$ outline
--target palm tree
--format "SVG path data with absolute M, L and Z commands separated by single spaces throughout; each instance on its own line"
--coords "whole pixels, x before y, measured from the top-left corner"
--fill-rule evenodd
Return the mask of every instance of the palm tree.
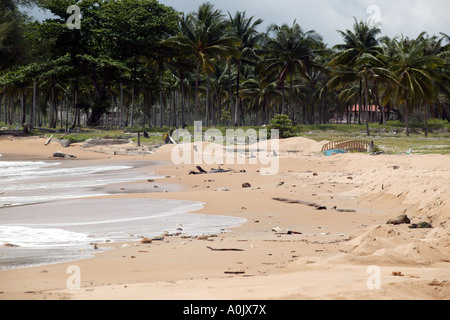
M 407 136 L 409 136 L 409 111 L 410 103 L 417 105 L 419 103 L 427 103 L 435 99 L 437 94 L 436 85 L 440 77 L 436 69 L 444 67 L 444 60 L 434 55 L 425 55 L 424 51 L 426 43 L 423 40 L 423 33 L 416 39 L 411 40 L 406 37 L 397 38 L 393 41 L 395 53 L 393 57 L 391 68 L 396 77 L 399 84 L 396 91 L 398 99 L 404 101 L 404 114 L 407 127 Z
M 337 75 L 343 77 L 347 81 L 353 79 L 359 79 L 360 85 L 360 107 L 362 104 L 362 90 L 364 84 L 365 98 L 365 105 L 369 104 L 368 90 L 372 72 L 371 69 L 371 64 L 381 51 L 377 37 L 382 31 L 378 28 L 370 27 L 368 23 L 363 21 L 358 22 L 355 17 L 355 22 L 353 28 L 355 30 L 338 31 L 343 37 L 344 43 L 334 46 L 338 51 L 332 58 L 329 65 L 336 68 L 339 67 L 342 69 L 342 73 Z M 366 127 L 367 135 L 370 136 L 369 125 L 369 108 L 366 108 Z
M 280 101 L 281 96 L 280 92 L 277 88 L 276 81 L 272 80 L 266 75 L 266 71 L 262 62 L 260 62 L 254 70 L 255 72 L 254 76 L 243 82 L 242 96 L 244 101 L 247 103 L 251 111 L 256 113 L 261 111 L 262 115 L 262 123 L 267 124 L 269 120 L 269 110 L 275 103 Z
M 317 47 L 317 43 L 321 41 L 321 37 L 313 30 L 304 32 L 295 20 L 291 27 L 286 24 L 279 26 L 274 24 L 268 27 L 268 32 L 274 34 L 274 37 L 269 39 L 266 44 L 266 49 L 267 57 L 266 61 L 268 70 L 277 74 L 279 88 L 282 90 L 282 104 L 280 109 L 280 113 L 285 113 L 284 92 L 285 79 L 289 79 L 290 102 L 289 105 L 290 110 L 293 111 L 293 100 L 294 78 L 297 71 L 304 75 L 308 69 L 308 65 L 312 62 L 314 54 L 318 51 Z
M 225 34 L 226 28 L 226 24 L 220 11 L 215 9 L 211 3 L 204 3 L 199 7 L 197 12 L 181 17 L 180 22 L 180 33 L 177 35 L 166 40 L 165 44 L 177 46 L 185 52 L 195 56 L 197 62 L 196 71 L 196 92 L 195 115 L 197 119 L 199 115 L 199 94 L 198 90 L 199 86 L 200 70 L 210 74 L 214 70 L 213 59 L 229 55 L 239 44 L 239 38 Z
M 236 64 L 236 72 L 237 76 L 236 87 L 236 98 L 235 117 L 234 121 L 236 126 L 241 125 L 241 100 L 239 95 L 240 85 L 240 76 L 242 63 L 254 62 L 256 55 L 255 48 L 262 35 L 258 33 L 256 29 L 264 20 L 260 19 L 253 21 L 254 17 L 246 18 L 246 12 L 241 12 L 237 11 L 234 17 L 228 12 L 229 16 L 229 23 L 230 33 L 241 41 L 235 56 Z

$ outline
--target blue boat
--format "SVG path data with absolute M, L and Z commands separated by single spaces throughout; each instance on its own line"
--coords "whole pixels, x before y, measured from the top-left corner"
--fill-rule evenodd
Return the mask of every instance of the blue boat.
M 347 151 L 343 150 L 336 149 L 334 150 L 330 150 L 324 151 L 325 156 L 330 156 L 338 154 L 347 153 Z

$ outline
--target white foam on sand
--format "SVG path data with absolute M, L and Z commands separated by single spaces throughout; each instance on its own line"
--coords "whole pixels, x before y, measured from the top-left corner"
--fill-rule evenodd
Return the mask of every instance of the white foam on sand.
M 188 213 L 203 209 L 203 203 L 185 201 L 161 199 L 80 199 L 37 204 L 1 209 L 0 222 L 0 245 L 5 244 L 15 245 L 20 247 L 0 248 L 0 269 L 29 266 L 39 264 L 46 264 L 84 258 L 89 251 L 89 243 L 137 241 L 143 237 L 153 237 L 159 235 L 165 231 L 172 233 L 180 232 L 186 235 L 217 234 L 230 228 L 238 226 L 246 222 L 244 218 L 193 214 Z
M 33 228 L 18 226 L 0 226 L 0 246 L 8 244 L 12 244 L 24 248 L 55 247 L 59 247 L 75 245 L 83 245 L 87 244 L 89 240 L 86 234 L 79 233 L 53 228 Z

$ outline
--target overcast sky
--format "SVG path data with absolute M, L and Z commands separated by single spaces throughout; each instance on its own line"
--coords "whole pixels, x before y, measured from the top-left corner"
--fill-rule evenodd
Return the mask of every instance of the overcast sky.
M 266 31 L 267 26 L 273 23 L 280 25 L 284 23 L 291 25 L 295 18 L 305 31 L 313 29 L 323 36 L 325 42 L 332 46 L 341 42 L 341 37 L 335 30 L 351 29 L 354 21 L 353 17 L 365 21 L 372 17 L 374 22 L 380 22 L 383 35 L 395 36 L 403 34 L 410 37 L 415 37 L 425 30 L 432 35 L 442 32 L 450 34 L 450 19 L 448 15 L 450 11 L 450 0 L 444 0 L 225 0 L 209 0 L 226 15 L 228 10 L 233 16 L 236 11 L 246 11 L 247 15 L 263 19 L 264 23 L 259 31 Z M 172 7 L 179 11 L 189 13 L 196 10 L 206 0 L 159 0 L 159 2 Z M 42 17 L 42 13 L 33 10 L 35 16 Z

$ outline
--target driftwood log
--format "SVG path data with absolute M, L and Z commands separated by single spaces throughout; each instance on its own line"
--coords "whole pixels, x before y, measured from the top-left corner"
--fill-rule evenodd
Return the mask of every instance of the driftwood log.
M 300 204 L 308 206 L 313 207 L 317 210 L 327 210 L 327 207 L 322 205 L 301 200 L 295 200 L 283 198 L 272 198 L 273 200 L 291 204 Z
M 219 169 L 211 169 L 211 171 L 205 171 L 202 167 L 198 166 L 195 168 L 199 171 L 190 171 L 189 174 L 191 175 L 206 174 L 223 173 L 232 172 L 232 170 L 227 170 L 221 169 L 219 166 Z
M 59 151 L 55 153 L 54 152 L 53 157 L 60 158 L 69 158 L 76 159 L 77 157 L 73 155 L 66 154 Z
M 245 250 L 242 249 L 231 248 L 227 249 L 216 249 L 208 246 L 207 248 L 213 251 L 231 251 L 240 252 Z

